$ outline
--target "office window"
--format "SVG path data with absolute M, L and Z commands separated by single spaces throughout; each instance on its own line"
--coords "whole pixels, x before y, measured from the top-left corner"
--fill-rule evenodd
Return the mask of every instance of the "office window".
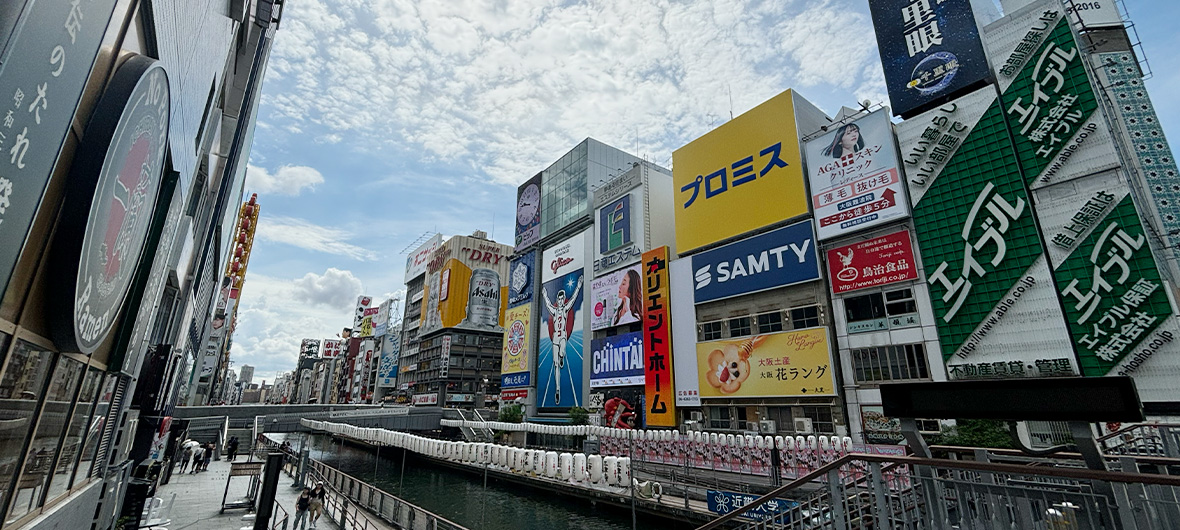
M 740 318 L 729 319 L 730 337 L 739 337 L 751 335 L 751 317 L 738 317 Z
M 895 316 L 917 312 L 916 304 L 911 289 L 906 288 L 892 291 L 888 291 L 884 293 L 886 312 L 889 316 Z
M 718 321 L 719 322 L 712 322 L 704 323 L 699 326 L 699 334 L 702 341 L 714 340 L 722 338 L 722 323 Z
M 814 432 L 819 433 L 834 433 L 835 429 L 832 410 L 830 406 L 822 405 L 818 406 L 802 405 L 803 413 L 803 417 L 811 419 Z
M 919 343 L 854 349 L 850 354 L 856 381 L 869 383 L 887 381 L 921 380 L 930 378 L 929 370 L 923 345 Z
M 758 333 L 762 334 L 769 333 L 778 332 L 783 330 L 782 313 L 777 311 L 775 312 L 757 315 Z
M 911 289 L 907 288 L 879 293 L 873 293 L 845 299 L 845 312 L 849 323 L 880 319 L 888 317 L 915 313 L 917 312 L 916 303 Z
M 815 327 L 820 325 L 818 306 L 813 305 L 799 308 L 791 309 L 790 313 L 792 322 L 792 329 L 798 329 Z

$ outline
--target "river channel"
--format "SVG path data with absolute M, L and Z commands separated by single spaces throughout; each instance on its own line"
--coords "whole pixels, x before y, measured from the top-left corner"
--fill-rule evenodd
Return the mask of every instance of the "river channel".
M 406 461 L 404 477 L 401 470 L 401 451 L 393 448 L 359 448 L 324 435 L 290 435 L 286 438 L 295 449 L 307 442 L 312 457 L 407 501 L 474 530 L 547 530 L 570 529 L 603 530 L 627 530 L 633 528 L 630 510 L 601 504 L 594 505 L 588 500 L 559 495 L 489 478 L 486 490 L 481 476 L 435 465 L 410 453 Z M 691 524 L 648 516 L 639 513 L 636 528 L 643 529 L 693 528 Z M 273 439 L 284 440 L 283 435 L 271 435 Z

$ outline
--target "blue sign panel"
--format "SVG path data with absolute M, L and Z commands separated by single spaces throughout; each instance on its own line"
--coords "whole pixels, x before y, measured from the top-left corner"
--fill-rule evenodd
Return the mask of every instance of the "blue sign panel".
M 591 388 L 633 385 L 644 385 L 643 332 L 635 332 L 599 339 L 592 340 L 591 381 Z
M 515 259 L 510 262 L 508 275 L 509 281 L 508 307 L 515 307 L 531 301 L 533 296 L 534 288 L 534 270 L 537 260 L 537 251 L 533 250 Z
M 630 195 L 625 195 L 599 210 L 599 227 L 600 235 L 599 250 L 603 255 L 627 245 L 632 242 L 631 231 L 631 218 Z
M 925 110 L 929 105 L 944 102 L 951 96 L 978 86 L 991 77 L 969 0 L 873 0 L 869 5 L 873 20 L 892 109 L 897 116 L 908 117 Z
M 538 342 L 537 385 L 537 403 L 540 408 L 567 408 L 583 405 L 583 355 L 584 349 L 583 308 L 583 269 L 576 269 L 571 272 L 543 284 L 542 288 L 540 338 Z
M 501 376 L 501 388 L 516 388 L 529 386 L 530 382 L 530 372 L 521 372 L 517 373 L 505 374 Z
M 694 300 L 699 303 L 820 279 L 820 274 L 811 221 L 804 221 L 692 256 L 692 266 L 694 273 Z
M 713 490 L 708 490 L 707 495 L 708 508 L 711 512 L 724 515 L 741 508 L 759 498 L 759 495 L 737 493 Z M 773 499 L 744 513 L 739 517 L 746 517 L 757 520 L 767 520 L 775 517 L 798 505 L 797 502 L 778 499 Z M 777 522 L 787 523 L 790 519 L 782 519 Z

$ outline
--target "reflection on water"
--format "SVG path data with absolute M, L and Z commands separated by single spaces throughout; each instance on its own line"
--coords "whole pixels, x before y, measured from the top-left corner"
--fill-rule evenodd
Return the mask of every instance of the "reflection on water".
M 496 481 L 490 476 L 485 491 L 481 476 L 434 465 L 410 455 L 406 461 L 404 479 L 401 475 L 401 450 L 384 448 L 377 459 L 373 451 L 333 442 L 328 436 L 308 436 L 312 457 L 432 512 L 472 529 L 505 530 L 553 530 L 557 529 L 624 530 L 631 528 L 631 515 L 628 510 L 602 505 L 592 506 L 590 501 L 557 495 L 507 482 Z M 638 514 L 638 528 L 652 529 L 693 528 L 689 524 Z M 288 435 L 293 447 L 298 448 L 300 443 L 298 435 Z M 281 441 L 283 435 L 270 435 Z

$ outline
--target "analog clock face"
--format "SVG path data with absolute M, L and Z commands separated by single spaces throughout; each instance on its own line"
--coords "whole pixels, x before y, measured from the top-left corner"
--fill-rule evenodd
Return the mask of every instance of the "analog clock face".
M 518 201 L 517 218 L 518 225 L 527 225 L 534 220 L 539 209 L 540 195 L 539 188 L 535 183 L 525 188 L 522 192 Z

